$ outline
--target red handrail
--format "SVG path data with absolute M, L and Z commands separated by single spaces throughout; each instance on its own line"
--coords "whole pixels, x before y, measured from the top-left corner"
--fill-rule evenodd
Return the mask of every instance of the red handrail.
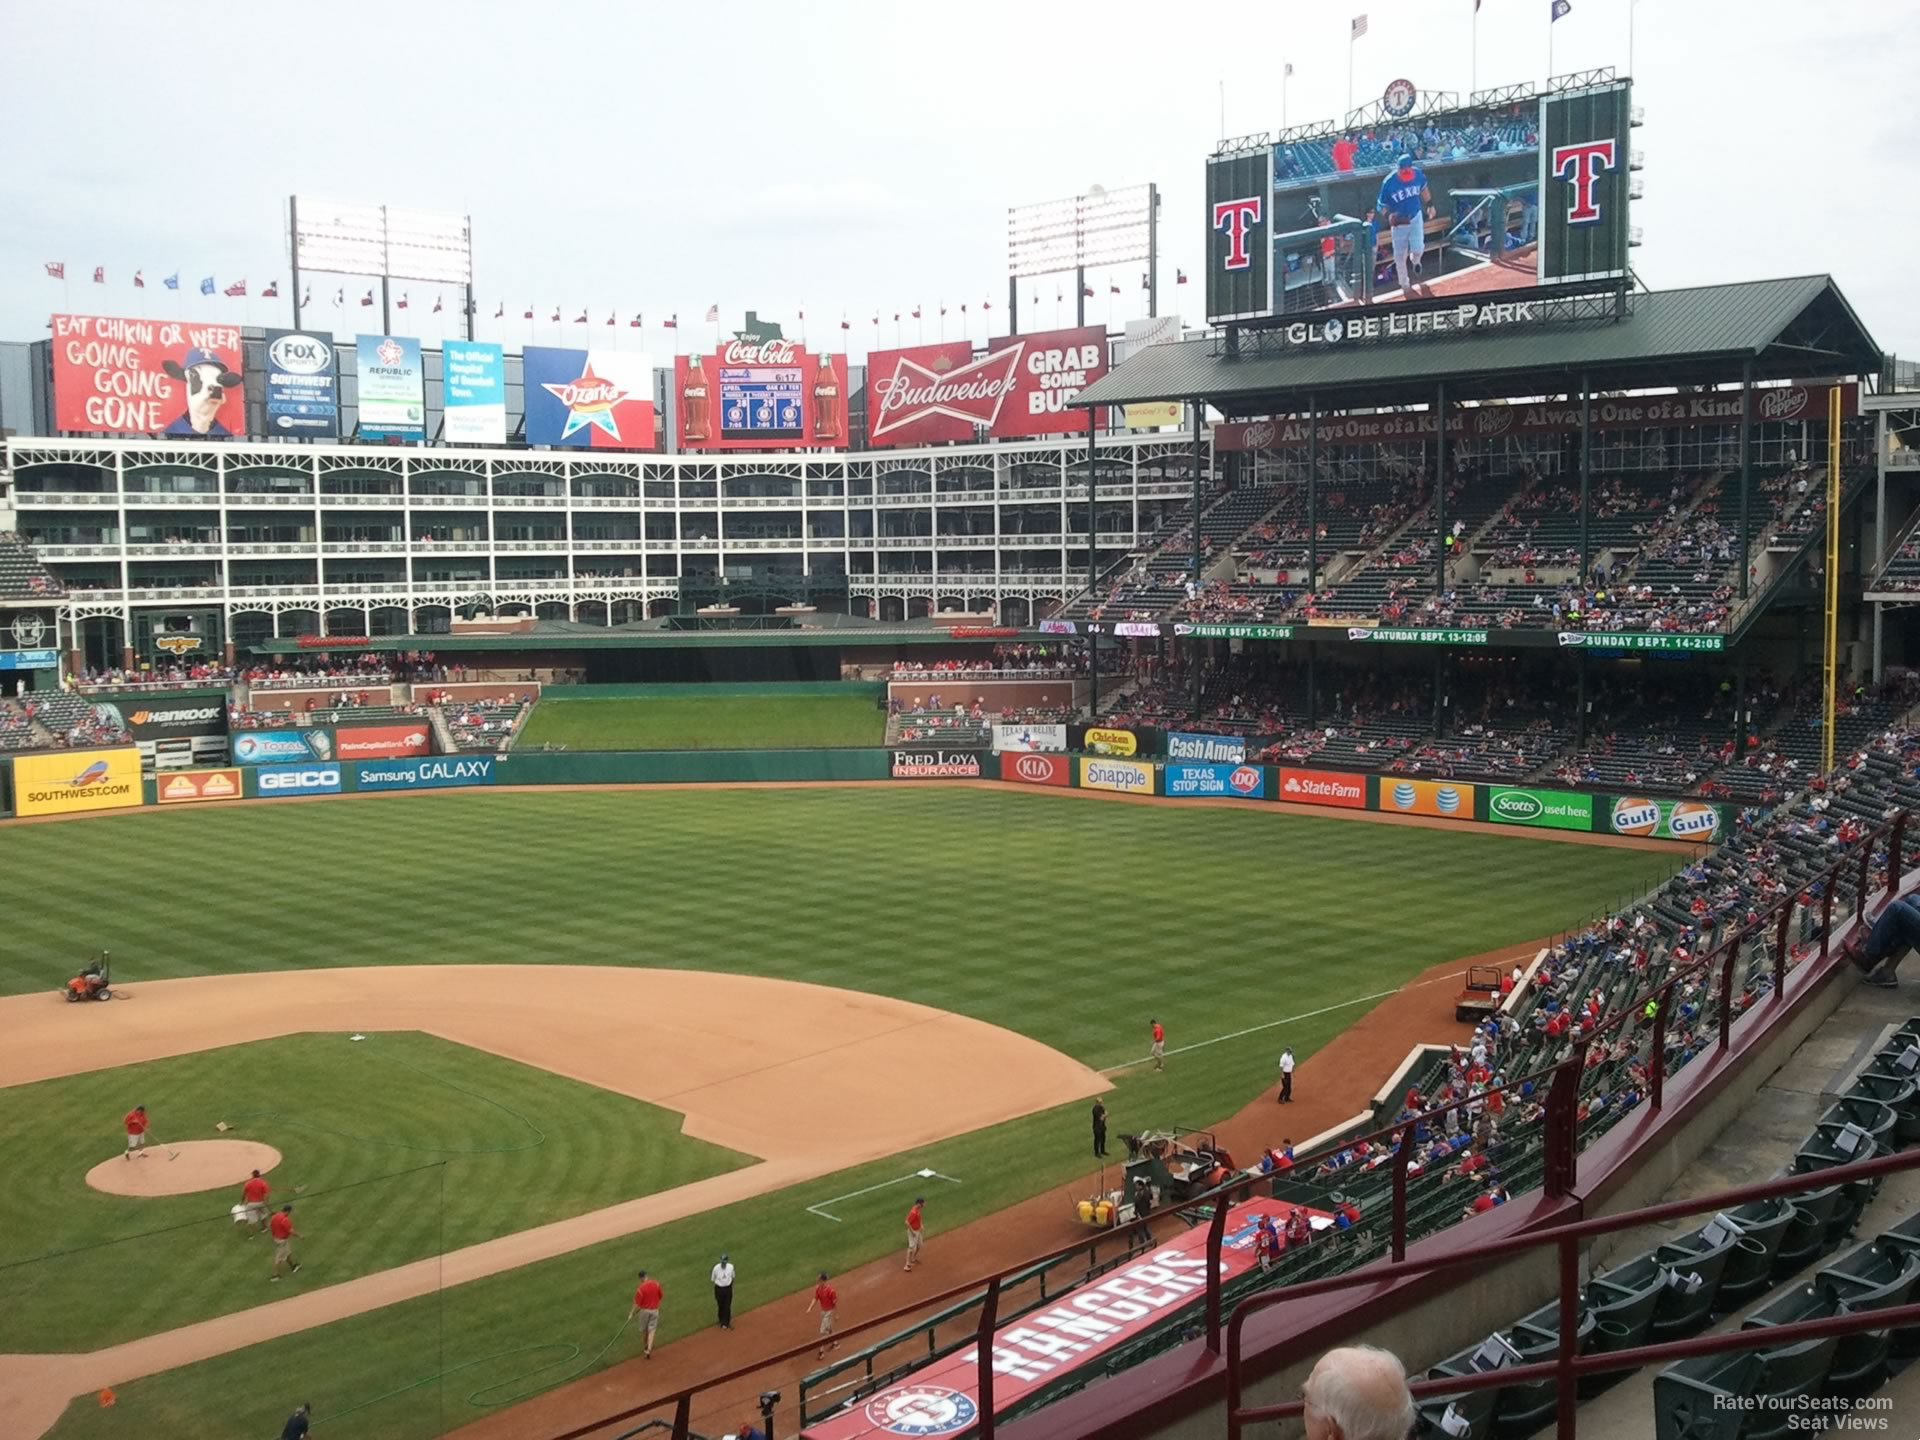
M 1481 1266 L 1550 1244 L 1558 1247 L 1560 1264 L 1560 1324 L 1556 1360 L 1503 1368 L 1482 1376 L 1445 1377 L 1413 1384 L 1415 1395 L 1451 1394 L 1535 1379 L 1558 1377 L 1559 1440 L 1574 1440 L 1573 1410 L 1577 1397 L 1571 1380 L 1581 1374 L 1631 1368 L 1657 1360 L 1749 1348 L 1768 1348 L 1802 1339 L 1920 1324 L 1920 1304 L 1861 1312 L 1855 1315 L 1709 1337 L 1704 1336 L 1593 1356 L 1577 1357 L 1580 1242 L 1592 1237 L 1682 1217 L 1733 1208 L 1750 1202 L 1874 1179 L 1920 1167 L 1920 1150 L 1911 1150 L 1719 1192 L 1558 1226 L 1545 1233 L 1515 1237 L 1471 1249 L 1424 1257 L 1381 1269 L 1377 1266 L 1250 1296 L 1237 1306 L 1228 1325 L 1226 1363 L 1228 1440 L 1239 1440 L 1245 1424 L 1297 1417 L 1305 1407 L 1300 1400 L 1243 1408 L 1240 1402 L 1247 1380 L 1242 1354 L 1243 1329 L 1251 1315 L 1281 1305 L 1358 1286 L 1377 1286 L 1404 1276 L 1437 1272 L 1463 1265 Z
M 1784 937 L 1792 910 L 1806 886 L 1775 902 L 1716 948 L 1573 1039 L 1569 1058 L 1493 1088 L 1503 1093 L 1550 1078 L 1543 1119 L 1546 1159 L 1543 1188 L 1548 1199 L 1569 1195 L 1577 1182 L 1579 1086 L 1591 1042 L 1637 1015 L 1654 999 L 1656 1046 L 1649 1065 L 1649 1102 L 1656 1111 L 1665 1097 L 1664 1017 L 1676 986 L 1720 964 L 1721 1050 L 1731 1042 L 1731 976 L 1741 945 L 1779 912 L 1779 936 Z M 992 1440 L 996 1430 L 989 1343 L 1004 1285 L 1022 1272 L 1089 1250 L 1094 1242 L 1083 1240 L 894 1309 L 843 1331 L 845 1337 L 882 1329 L 970 1295 L 982 1295 L 977 1381 L 982 1402 L 976 1432 L 981 1440 Z M 1297 1161 L 1291 1172 L 1306 1178 L 1310 1165 L 1362 1141 L 1393 1139 L 1394 1208 L 1390 1242 L 1394 1274 L 1437 1268 L 1432 1262 L 1406 1262 L 1406 1191 L 1414 1128 L 1456 1106 L 1455 1102 L 1403 1117 L 1360 1136 L 1334 1140 Z M 552 1436 L 546 1440 L 580 1440 L 618 1423 L 671 1407 L 674 1440 L 687 1440 L 694 1397 L 806 1355 L 817 1347 L 810 1341 Z M 1208 1279 L 1205 1301 L 1207 1348 L 1217 1355 L 1223 1349 L 1224 1287 L 1220 1264 L 1227 1208 L 1268 1176 L 1238 1178 L 1182 1202 L 1181 1208 L 1214 1205 L 1208 1237 Z M 1236 1364 L 1232 1348 L 1247 1311 L 1357 1283 L 1379 1283 L 1383 1273 L 1370 1265 L 1350 1276 L 1286 1287 L 1243 1300 L 1224 1327 L 1230 1375 Z M 1860 838 L 1859 875 L 1864 886 L 1875 842 L 1889 836 L 1889 895 L 1897 887 L 1907 814 L 1905 810 Z M 1842 853 L 1814 883 L 1823 885 L 1822 957 L 1827 954 L 1834 883 L 1854 857 Z M 1101 1241 L 1151 1231 L 1151 1217 L 1101 1232 Z M 1784 1000 L 1785 957 L 1776 940 L 1774 1001 Z M 1562 1384 L 1562 1405 L 1570 1405 L 1571 1385 Z M 1547 1237 L 1527 1240 L 1517 1248 L 1548 1242 Z M 1496 1247 L 1475 1253 L 1478 1259 L 1500 1251 Z M 1563 1313 L 1573 1303 L 1562 1293 Z M 1864 902 L 1856 893 L 1856 918 Z M 1674 1214 L 1696 1213 L 1682 1206 Z

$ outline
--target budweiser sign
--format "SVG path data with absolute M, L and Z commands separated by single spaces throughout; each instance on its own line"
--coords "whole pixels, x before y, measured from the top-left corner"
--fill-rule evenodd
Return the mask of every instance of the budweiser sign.
M 871 438 L 877 441 L 891 435 L 898 441 L 940 438 L 966 438 L 966 434 L 945 436 L 906 436 L 896 433 L 942 417 L 971 426 L 994 427 L 1005 401 L 1018 385 L 1016 370 L 1024 347 L 1017 343 L 1012 347 L 957 366 L 950 366 L 952 346 L 920 347 L 924 351 L 939 352 L 929 357 L 912 350 L 887 355 L 891 370 L 870 370 L 869 388 L 874 399 L 869 425 Z
M 759 342 L 748 342 L 735 339 L 727 342 L 720 351 L 721 362 L 727 365 L 789 365 L 798 363 L 802 352 L 797 342 L 785 339 L 776 339 Z

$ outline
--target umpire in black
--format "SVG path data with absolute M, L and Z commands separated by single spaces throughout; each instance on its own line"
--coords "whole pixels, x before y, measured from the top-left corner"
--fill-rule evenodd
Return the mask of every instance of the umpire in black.
M 1107 1110 L 1102 1100 L 1096 1099 L 1093 1103 L 1091 1111 L 1093 1153 L 1096 1158 L 1106 1158 Z

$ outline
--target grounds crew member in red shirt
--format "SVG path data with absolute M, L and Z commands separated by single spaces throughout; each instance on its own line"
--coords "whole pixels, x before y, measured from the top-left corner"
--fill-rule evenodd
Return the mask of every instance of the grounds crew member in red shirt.
M 124 1118 L 124 1125 L 127 1137 L 125 1158 L 131 1161 L 136 1150 L 144 1150 L 148 1120 L 145 1105 L 136 1105 Z
M 637 1272 L 638 1283 L 634 1294 L 633 1305 L 627 1318 L 629 1322 L 637 1315 L 642 1316 L 645 1335 L 644 1358 L 650 1359 L 659 1322 L 659 1315 L 663 1294 L 662 1288 L 658 1282 L 649 1277 L 644 1269 Z
M 298 1273 L 301 1267 L 292 1257 L 290 1251 L 291 1240 L 299 1237 L 291 1218 L 292 1205 L 288 1204 L 272 1215 L 269 1224 L 269 1231 L 275 1243 L 273 1265 L 270 1275 L 270 1282 L 280 1279 L 279 1270 L 283 1263 L 288 1265 L 292 1273 Z
M 829 1281 L 828 1272 L 819 1272 L 819 1279 L 805 1313 L 810 1313 L 817 1306 L 821 1313 L 819 1333 L 824 1340 L 816 1355 L 817 1360 L 839 1345 L 837 1339 L 827 1339 L 833 1335 L 837 1308 L 837 1292 Z
M 1151 1021 L 1151 1054 L 1157 1071 L 1165 1071 L 1164 1051 L 1164 1030 L 1157 1018 Z
M 245 1217 L 250 1226 L 249 1238 L 265 1229 L 268 1217 L 267 1198 L 270 1188 L 257 1169 L 252 1171 L 251 1176 L 243 1185 L 243 1200 Z
M 907 1233 L 907 1249 L 904 1269 L 910 1273 L 921 1250 L 923 1234 L 922 1212 L 924 1204 L 924 1197 L 917 1197 L 905 1218 Z

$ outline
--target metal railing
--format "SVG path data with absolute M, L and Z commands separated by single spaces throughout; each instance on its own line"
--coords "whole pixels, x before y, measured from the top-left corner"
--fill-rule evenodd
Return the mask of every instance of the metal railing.
M 1279 1175 L 1245 1175 L 1102 1233 L 1099 1243 L 1151 1234 L 1152 1223 L 1169 1209 L 1189 1212 L 1210 1206 L 1202 1330 L 1207 1351 L 1227 1358 L 1230 1405 L 1237 1407 L 1244 1364 L 1238 1348 L 1247 1315 L 1293 1300 L 1514 1253 L 1532 1247 L 1725 1205 L 1920 1166 L 1920 1151 L 1817 1172 L 1818 1178 L 1794 1177 L 1703 1201 L 1674 1202 L 1622 1217 L 1555 1228 L 1550 1234 L 1449 1253 L 1445 1258 L 1407 1261 L 1410 1168 L 1419 1130 L 1458 1106 L 1453 1102 L 1406 1115 L 1364 1134 L 1342 1136 L 1296 1160 L 1286 1176 L 1306 1179 L 1315 1165 L 1365 1141 L 1390 1145 L 1392 1207 L 1386 1267 L 1366 1263 L 1342 1275 L 1292 1284 L 1243 1298 L 1228 1321 L 1223 1251 L 1230 1207 Z M 1852 917 L 1859 920 L 1875 883 L 1872 859 L 1881 840 L 1887 843 L 1884 878 L 1889 897 L 1898 887 L 1908 815 L 1904 810 L 1869 831 L 1817 876 L 1734 930 L 1725 941 L 1570 1040 L 1571 1055 L 1485 1092 L 1520 1095 L 1524 1086 L 1545 1087 L 1543 1191 L 1547 1199 L 1565 1199 L 1577 1181 L 1580 1085 L 1592 1041 L 1653 1011 L 1647 1107 L 1657 1113 L 1665 1103 L 1667 1014 L 1677 986 L 1710 976 L 1717 981 L 1719 1054 L 1729 1051 L 1735 1011 L 1733 981 L 1737 960 L 1756 937 L 1772 941 L 1772 1004 L 1786 997 L 1789 920 L 1804 896 L 1820 891 L 1820 959 L 1829 956 L 1836 886 L 1844 879 L 1853 879 Z M 979 1440 L 993 1440 L 996 1430 L 992 1341 L 1005 1289 L 1040 1268 L 1090 1248 L 1083 1240 L 886 1312 L 839 1332 L 842 1339 L 869 1332 L 883 1338 L 903 1322 L 978 1296 L 976 1379 Z M 673 1440 L 689 1440 L 694 1398 L 816 1351 L 817 1339 L 545 1438 L 578 1440 L 670 1408 Z M 1487 1384 L 1634 1366 L 1650 1351 L 1624 1351 L 1578 1360 L 1564 1347 L 1557 1364 L 1502 1369 Z M 1920 1306 L 1874 1311 L 1865 1323 L 1818 1322 L 1766 1330 L 1764 1344 L 1920 1321 Z M 1650 1347 L 1655 1358 L 1741 1347 L 1723 1336 Z M 1240 1423 L 1299 1415 L 1301 1403 L 1239 1411 Z M 1481 1386 L 1452 1378 L 1416 1388 L 1416 1393 L 1455 1393 Z M 1575 1333 L 1565 1310 L 1569 1306 L 1563 1273 L 1562 1336 Z M 1562 1406 L 1569 1411 L 1574 1387 L 1562 1380 Z M 1320 1239 L 1313 1248 L 1340 1242 Z

